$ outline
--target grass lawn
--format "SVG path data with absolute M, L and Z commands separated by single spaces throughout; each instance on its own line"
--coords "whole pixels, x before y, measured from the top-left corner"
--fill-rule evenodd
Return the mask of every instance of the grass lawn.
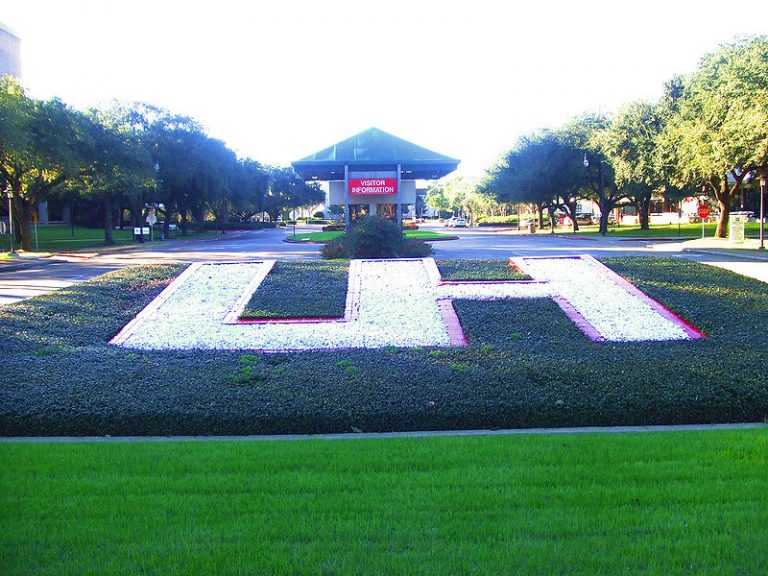
M 38 240 L 35 244 L 35 227 L 30 225 L 30 231 L 32 235 L 32 246 L 33 250 L 53 252 L 69 251 L 84 248 L 101 247 L 105 246 L 103 228 L 88 228 L 80 226 L 59 225 L 51 224 L 37 227 Z M 132 229 L 127 228 L 123 230 L 113 230 L 113 237 L 117 245 L 134 243 Z M 215 233 L 210 230 L 199 235 L 190 229 L 189 237 L 194 238 L 214 235 Z M 181 230 L 171 231 L 168 240 L 182 238 Z M 155 230 L 155 238 L 159 238 L 159 232 Z
M 349 261 L 277 261 L 241 314 L 241 318 L 339 318 L 344 316 L 347 294 L 349 271 Z
M 0 308 L 0 435 L 238 434 L 480 428 L 762 421 L 768 418 L 768 380 L 764 371 L 768 350 L 768 294 L 763 283 L 722 270 L 674 258 L 606 258 L 605 263 L 708 334 L 709 338 L 693 341 L 627 343 L 589 341 L 550 299 L 491 302 L 458 300 L 454 304 L 470 344 L 465 347 L 363 350 L 270 354 L 199 350 L 143 352 L 109 346 L 107 342 L 183 268 L 178 265 L 159 265 L 123 270 L 40 297 Z M 243 377 L 243 365 L 254 378 Z
M 5 575 L 222 574 L 763 574 L 768 540 L 768 432 L 764 429 L 739 431 L 436 438 L 336 441 L 72 444 L 0 444 L 0 564 Z
M 667 225 L 651 225 L 649 230 L 643 230 L 638 226 L 629 225 L 609 226 L 607 236 L 638 238 L 701 238 L 702 224 L 681 224 L 679 228 L 675 223 Z M 599 236 L 598 226 L 580 226 L 577 235 L 588 236 Z M 755 236 L 759 235 L 759 222 L 747 222 L 745 226 L 745 234 Z M 705 223 L 705 237 L 713 238 L 716 230 L 716 223 Z M 556 234 L 573 234 L 572 228 L 555 228 Z M 538 231 L 541 233 L 548 232 L 549 228 Z
M 530 276 L 511 266 L 505 260 L 475 260 L 445 259 L 436 261 L 443 280 L 475 280 L 479 281 L 504 280 L 528 280 Z
M 329 232 L 314 232 L 287 236 L 285 240 L 291 242 L 310 242 L 325 243 L 344 234 L 342 231 L 331 231 Z M 456 239 L 456 236 L 427 230 L 404 230 L 405 238 L 414 238 L 427 241 Z

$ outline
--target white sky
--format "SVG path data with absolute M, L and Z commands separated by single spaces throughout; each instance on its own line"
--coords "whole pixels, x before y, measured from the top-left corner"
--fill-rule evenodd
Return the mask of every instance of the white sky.
M 146 101 L 199 119 L 211 135 L 221 139 L 240 154 L 262 162 L 286 164 L 372 126 L 462 160 L 461 173 L 477 176 L 522 134 L 538 128 L 556 126 L 576 114 L 590 110 L 608 111 L 637 98 L 658 98 L 664 82 L 674 74 L 692 72 L 703 54 L 740 36 L 768 32 L 768 1 L 762 0 L 645 0 L 523 1 L 519 5 L 509 0 L 392 0 L 372 3 L 364 0 L 177 1 L 159 0 L 2 0 L 0 19 L 21 37 L 23 81 L 35 98 L 57 96 L 80 109 L 114 99 Z

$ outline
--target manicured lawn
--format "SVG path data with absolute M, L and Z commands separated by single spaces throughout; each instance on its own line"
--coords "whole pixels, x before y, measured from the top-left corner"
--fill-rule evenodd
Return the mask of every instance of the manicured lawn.
M 344 316 L 347 294 L 349 265 L 349 261 L 278 261 L 257 290 L 241 314 L 241 318 L 338 318 Z
M 761 430 L 611 435 L 607 434 L 326 441 L 93 444 L 0 444 L 0 564 L 5 575 L 240 574 L 760 574 L 764 572 L 768 529 L 768 432 Z
M 445 259 L 436 261 L 443 280 L 522 280 L 531 279 L 528 275 L 523 273 L 516 268 L 510 266 L 508 262 L 501 260 L 475 260 Z
M 710 335 L 698 341 L 626 343 L 589 341 L 551 300 L 455 301 L 455 306 L 470 346 L 429 349 L 386 349 L 272 354 L 196 350 L 147 352 L 112 347 L 106 343 L 181 270 L 181 266 L 152 266 L 120 271 L 45 296 L 0 308 L 0 435 L 221 434 L 395 430 L 762 421 L 768 418 L 768 379 L 765 374 L 765 359 L 768 355 L 768 292 L 760 282 L 692 262 L 658 258 L 605 259 L 605 263 Z M 258 378 L 243 378 L 243 367 Z
M 35 243 L 35 228 L 31 225 L 30 230 L 32 237 L 32 249 L 47 252 L 58 252 L 105 246 L 103 228 L 88 228 L 80 226 L 59 225 L 51 224 L 37 227 L 38 239 Z M 113 230 L 113 237 L 116 245 L 121 245 L 134 243 L 131 227 L 123 230 Z M 207 231 L 199 234 L 190 229 L 188 233 L 188 238 L 196 238 L 215 235 L 214 231 Z M 169 240 L 183 238 L 180 230 L 170 231 Z M 155 241 L 159 238 L 160 231 L 155 230 Z M 144 237 L 147 242 L 150 238 Z
M 291 242 L 312 242 L 325 243 L 344 234 L 338 230 L 329 232 L 314 232 L 287 236 L 285 240 Z M 414 238 L 427 241 L 456 239 L 454 235 L 440 233 L 427 230 L 404 230 L 405 238 Z
M 638 226 L 627 225 L 615 226 L 609 226 L 607 236 L 638 238 L 701 238 L 702 224 L 681 224 L 679 228 L 675 223 L 668 225 L 651 225 L 648 230 L 643 230 Z M 578 235 L 589 236 L 599 236 L 598 226 L 579 226 Z M 759 222 L 747 222 L 745 226 L 745 234 L 755 236 L 759 235 Z M 706 223 L 705 228 L 705 237 L 711 238 L 715 236 L 716 223 Z M 556 234 L 572 234 L 572 228 L 561 227 L 556 229 Z M 550 231 L 546 229 L 539 233 Z

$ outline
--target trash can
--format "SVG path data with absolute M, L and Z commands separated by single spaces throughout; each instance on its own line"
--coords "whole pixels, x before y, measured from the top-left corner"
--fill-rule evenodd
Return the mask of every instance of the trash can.
M 535 222 L 531 222 L 530 224 L 529 222 L 529 233 L 534 234 L 536 233 L 536 226 Z
M 737 244 L 743 244 L 745 235 L 745 223 L 746 217 L 742 214 L 729 214 L 729 228 L 728 235 L 730 243 Z

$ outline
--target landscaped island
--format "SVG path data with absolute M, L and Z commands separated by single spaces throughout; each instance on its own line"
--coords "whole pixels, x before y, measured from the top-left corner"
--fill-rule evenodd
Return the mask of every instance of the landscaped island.
M 0 336 L 5 383 L 0 392 L 0 432 L 4 435 L 239 434 L 521 427 L 760 421 L 768 416 L 768 386 L 762 362 L 768 353 L 765 332 L 768 298 L 760 282 L 694 263 L 672 260 L 638 258 L 604 260 L 610 267 L 709 335 L 696 341 L 644 342 L 591 342 L 551 299 L 515 300 L 492 302 L 455 300 L 455 307 L 469 345 L 454 346 L 266 354 L 243 351 L 130 350 L 108 345 L 109 341 L 183 269 L 177 265 L 149 266 L 116 272 L 52 294 L 1 309 Z M 183 322 L 172 324 L 180 334 L 186 329 Z

